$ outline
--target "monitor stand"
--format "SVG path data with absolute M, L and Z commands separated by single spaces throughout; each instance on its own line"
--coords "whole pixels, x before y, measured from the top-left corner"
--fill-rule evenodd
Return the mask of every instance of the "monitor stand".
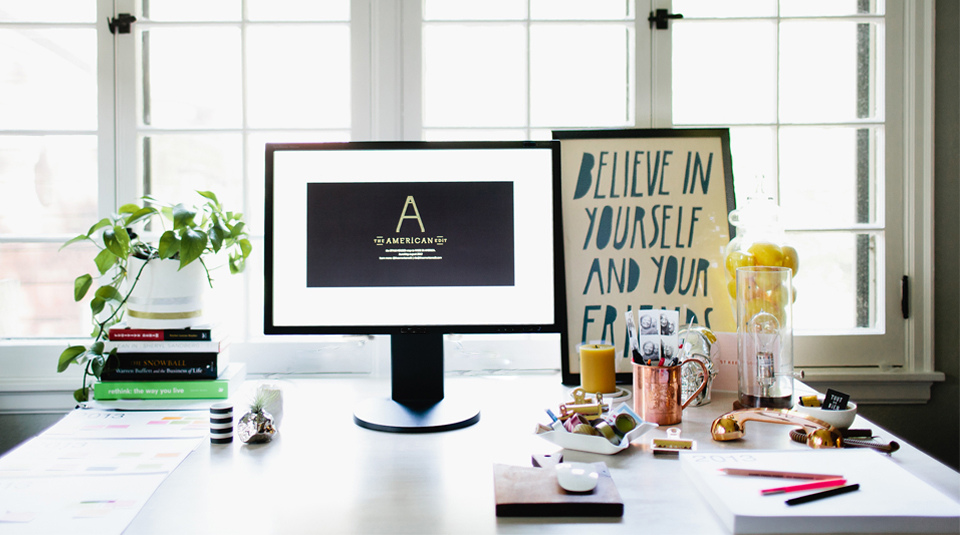
M 402 329 L 400 334 L 391 334 L 391 398 L 374 398 L 361 401 L 354 411 L 354 421 L 358 426 L 377 431 L 400 433 L 420 433 L 449 431 L 470 426 L 478 422 L 480 417 L 478 405 L 462 399 L 444 397 L 443 332 L 425 332 L 421 329 Z

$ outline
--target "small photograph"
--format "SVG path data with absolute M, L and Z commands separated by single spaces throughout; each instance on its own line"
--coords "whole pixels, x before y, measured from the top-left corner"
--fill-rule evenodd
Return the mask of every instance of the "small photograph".
M 659 318 L 660 314 L 659 311 L 653 310 L 644 310 L 639 312 L 640 334 L 643 335 L 655 335 L 660 334 L 658 324 L 659 326 Z
M 663 338 L 661 344 L 662 356 L 665 362 L 664 363 L 665 366 L 673 366 L 679 364 L 679 356 L 678 348 L 675 344 L 671 342 L 669 338 Z
M 677 325 L 679 318 L 679 314 L 677 311 L 663 310 L 659 312 L 659 334 L 662 336 L 675 336 L 677 333 Z
M 645 365 L 657 365 L 661 355 L 659 340 L 654 337 L 649 337 L 645 339 L 641 338 L 641 356 Z

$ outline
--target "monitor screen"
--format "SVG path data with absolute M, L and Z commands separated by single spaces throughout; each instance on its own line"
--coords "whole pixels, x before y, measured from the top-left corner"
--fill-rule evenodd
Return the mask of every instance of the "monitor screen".
M 565 304 L 559 183 L 559 142 L 377 142 L 268 144 L 266 150 L 265 293 L 265 334 L 390 334 L 393 401 L 423 405 L 444 399 L 442 334 L 455 333 L 556 332 L 565 348 Z

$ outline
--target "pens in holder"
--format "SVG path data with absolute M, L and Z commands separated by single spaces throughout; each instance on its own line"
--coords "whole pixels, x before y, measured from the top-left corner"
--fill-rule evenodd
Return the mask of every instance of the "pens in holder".
M 787 500 L 784 502 L 789 506 L 793 506 L 811 502 L 859 490 L 860 484 L 854 484 L 825 491 Z

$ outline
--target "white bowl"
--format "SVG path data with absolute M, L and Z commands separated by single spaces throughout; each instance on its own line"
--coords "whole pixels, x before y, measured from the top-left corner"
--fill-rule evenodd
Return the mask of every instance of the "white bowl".
M 825 422 L 839 429 L 847 429 L 853 424 L 857 410 L 857 404 L 848 401 L 846 410 L 826 410 L 821 407 L 809 407 L 798 404 L 794 405 L 793 410 L 798 412 Z M 825 396 L 821 394 L 817 396 L 822 405 Z

